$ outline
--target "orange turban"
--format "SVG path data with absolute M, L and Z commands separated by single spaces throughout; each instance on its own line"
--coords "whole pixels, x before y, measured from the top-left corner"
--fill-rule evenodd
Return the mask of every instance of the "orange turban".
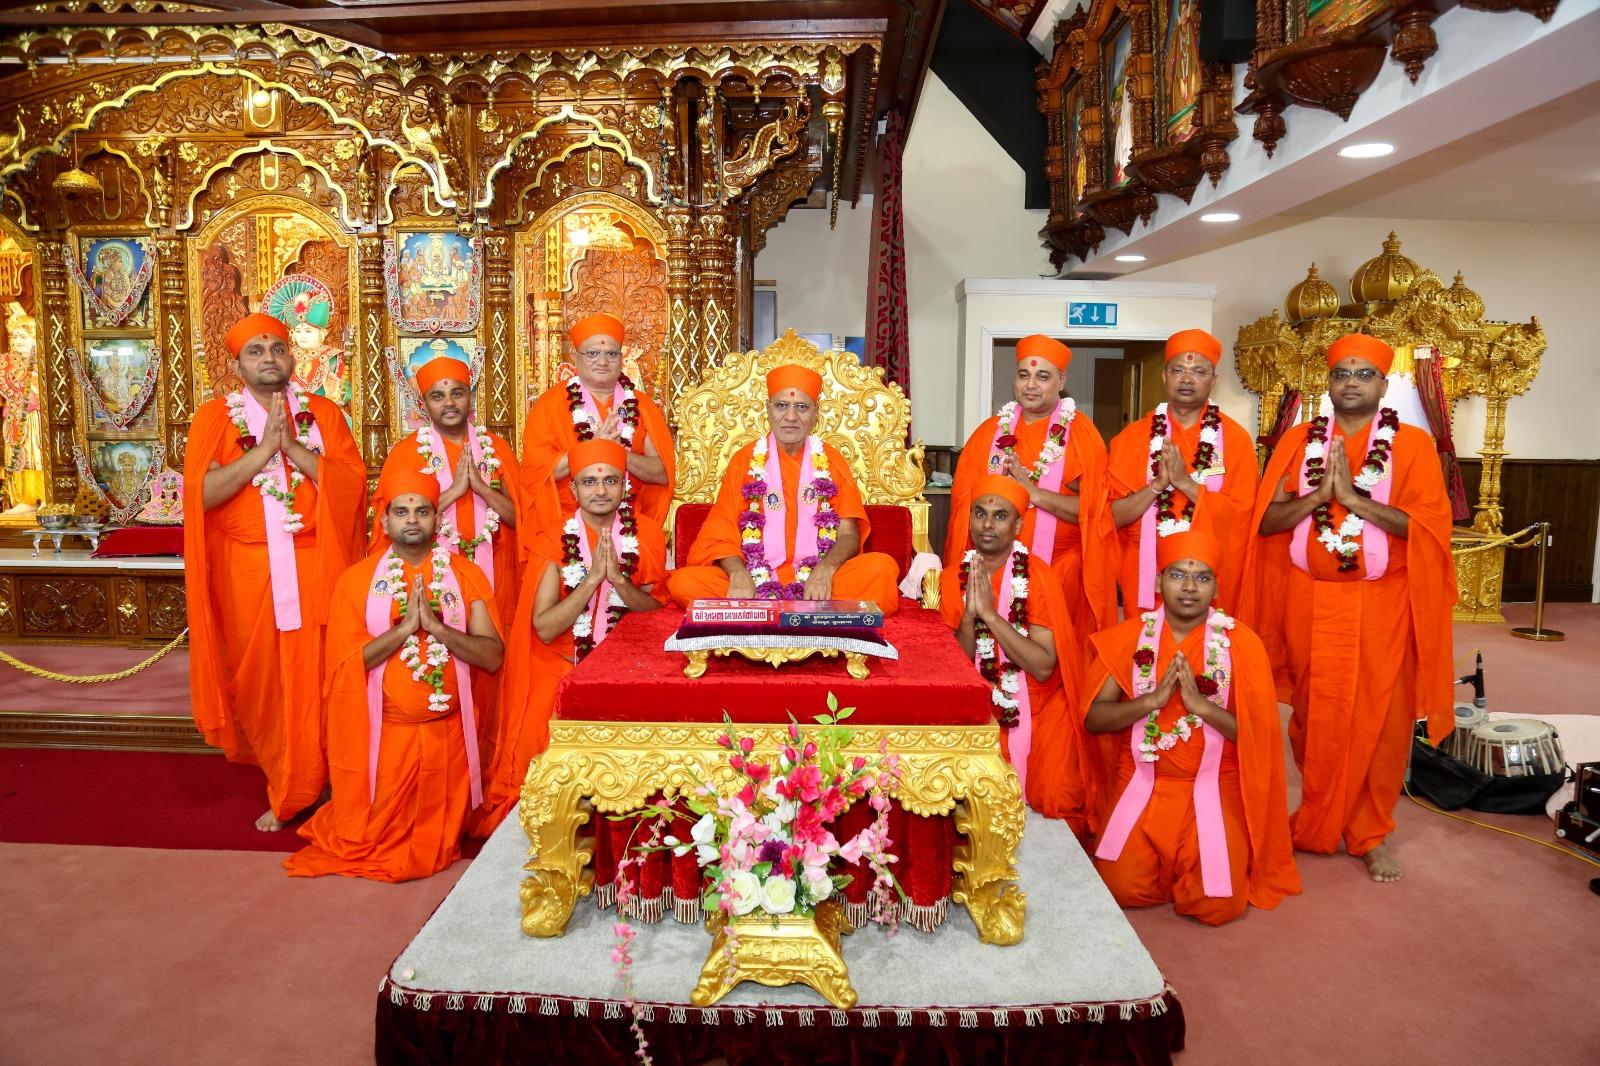
M 1202 356 L 1214 366 L 1220 362 L 1222 347 L 1220 340 L 1206 331 L 1197 329 L 1179 331 L 1168 338 L 1165 349 L 1165 361 L 1170 361 L 1187 352 L 1193 352 Z
M 1160 538 L 1157 547 L 1157 567 L 1162 570 L 1180 560 L 1193 559 L 1204 563 L 1216 573 L 1222 556 L 1222 546 L 1216 538 L 1208 534 L 1191 530 Z
M 1024 514 L 1030 506 L 1030 499 L 1027 490 L 1014 478 L 1002 475 L 986 474 L 979 478 L 974 485 L 971 498 L 975 501 L 985 496 L 998 496 L 1013 506 L 1019 516 Z
M 793 363 L 775 368 L 767 374 L 766 380 L 769 397 L 789 388 L 797 389 L 814 400 L 820 400 L 823 383 L 821 374 Z
M 621 319 L 608 313 L 597 313 L 583 318 L 574 323 L 569 333 L 573 347 L 577 349 L 588 339 L 594 336 L 603 334 L 611 337 L 620 345 L 625 341 L 625 327 Z
M 288 328 L 276 317 L 258 312 L 245 316 L 228 329 L 224 336 L 224 345 L 233 357 L 237 358 L 245 345 L 254 338 L 264 334 L 276 337 L 288 343 L 289 337 Z
M 380 515 L 385 512 L 390 502 L 403 495 L 412 494 L 422 495 L 437 507 L 440 494 L 439 484 L 435 476 L 413 468 L 409 469 L 399 464 L 386 465 L 379 480 L 374 498 L 375 511 Z
M 1018 362 L 1031 358 L 1043 359 L 1056 367 L 1058 371 L 1065 372 L 1072 358 L 1072 353 L 1069 347 L 1059 341 L 1041 334 L 1035 334 L 1023 338 L 1017 342 L 1016 356 Z
M 438 357 L 429 360 L 416 371 L 415 378 L 418 392 L 424 395 L 439 381 L 449 379 L 458 381 L 471 388 L 471 372 L 467 364 L 458 359 L 447 357 Z
M 595 438 L 575 444 L 568 452 L 569 468 L 569 476 L 575 477 L 579 471 L 599 463 L 603 463 L 625 472 L 627 467 L 627 452 L 621 444 L 610 440 Z
M 1355 333 L 1340 338 L 1331 344 L 1327 351 L 1327 361 L 1330 368 L 1347 358 L 1356 358 L 1369 362 L 1387 376 L 1394 359 L 1394 352 L 1390 345 L 1370 335 Z

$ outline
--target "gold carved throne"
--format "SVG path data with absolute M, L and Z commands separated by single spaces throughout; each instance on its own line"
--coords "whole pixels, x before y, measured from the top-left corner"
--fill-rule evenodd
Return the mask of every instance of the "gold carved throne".
M 871 545 L 862 549 L 884 551 L 898 559 L 903 575 L 917 553 L 932 553 L 929 537 L 929 504 L 924 496 L 923 443 L 919 440 L 907 446 L 911 404 L 899 385 L 884 382 L 882 368 L 862 366 L 854 354 L 839 350 L 820 351 L 791 329 L 764 350 L 730 354 L 708 369 L 700 382 L 678 394 L 675 405 L 677 472 L 672 510 L 667 524 L 680 566 L 699 523 L 695 512 L 714 502 L 725 470 L 735 452 L 767 430 L 765 374 L 778 366 L 797 363 L 821 373 L 824 384 L 815 431 L 845 455 L 867 507 L 900 507 L 909 513 L 910 547 L 879 542 L 880 519 L 874 514 Z M 921 584 L 923 606 L 938 606 L 938 568 L 926 572 Z

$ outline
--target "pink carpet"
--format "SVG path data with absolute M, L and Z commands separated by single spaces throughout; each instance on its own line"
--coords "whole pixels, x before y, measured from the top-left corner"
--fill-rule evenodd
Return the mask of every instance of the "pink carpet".
M 142 672 L 124 680 L 92 684 L 72 684 L 41 679 L 0 661 L 0 711 L 68 711 L 87 714 L 145 715 L 190 715 L 188 680 L 188 651 L 182 646 Z M 7 645 L 2 650 L 27 664 L 60 673 L 80 675 L 120 672 L 137 664 L 161 648 L 161 644 L 145 648 L 77 645 Z

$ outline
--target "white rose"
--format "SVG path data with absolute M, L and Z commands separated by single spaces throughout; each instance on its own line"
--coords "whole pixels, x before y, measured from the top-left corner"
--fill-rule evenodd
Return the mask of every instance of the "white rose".
M 760 889 L 760 905 L 767 913 L 777 915 L 786 914 L 793 911 L 795 904 L 796 887 L 794 881 L 788 878 L 779 876 L 768 878 Z
M 728 878 L 727 891 L 731 898 L 735 915 L 744 915 L 750 913 L 762 900 L 762 889 L 758 878 L 751 871 L 737 871 Z
M 814 901 L 819 903 L 827 899 L 833 892 L 833 883 L 828 874 L 825 866 L 805 867 L 804 874 L 807 887 Z

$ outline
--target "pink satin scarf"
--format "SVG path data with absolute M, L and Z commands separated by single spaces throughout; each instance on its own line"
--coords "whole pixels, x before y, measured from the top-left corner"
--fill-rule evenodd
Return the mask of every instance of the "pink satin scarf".
M 418 434 L 431 434 L 430 449 L 439 457 L 440 469 L 435 473 L 442 492 L 448 490 L 453 483 L 454 471 L 451 464 L 445 460 L 445 449 L 443 440 L 437 429 L 430 425 L 418 429 Z M 477 546 L 471 560 L 482 569 L 489 582 L 491 588 L 495 588 L 495 554 L 492 535 Z M 484 529 L 488 508 L 485 500 L 475 492 L 470 492 L 473 507 L 475 535 Z M 468 423 L 465 447 L 473 463 L 480 464 L 483 458 L 481 442 L 475 429 Z
M 1194 782 L 1194 806 L 1201 863 L 1203 891 L 1207 897 L 1225 898 L 1233 896 L 1231 864 L 1220 799 L 1219 769 L 1225 741 L 1221 734 L 1209 724 L 1201 723 L 1204 742 L 1200 768 Z M 1102 833 L 1095 854 L 1097 858 L 1115 862 L 1119 858 L 1129 836 L 1145 810 L 1153 793 L 1157 763 L 1144 761 L 1140 751 L 1144 723 L 1141 719 L 1129 729 L 1134 774 L 1120 796 Z M 1217 693 L 1218 702 L 1226 708 L 1231 688 L 1231 650 L 1223 648 L 1222 664 L 1225 679 Z M 1158 641 L 1166 626 L 1163 606 L 1159 608 L 1156 632 Z M 1139 672 L 1135 664 L 1132 675 L 1136 692 Z
M 1155 580 L 1158 532 L 1157 525 L 1157 505 L 1153 502 L 1141 518 L 1139 546 L 1138 594 L 1138 607 L 1141 612 L 1155 608 Z M 1220 491 L 1224 477 L 1224 473 L 1214 473 L 1204 479 L 1203 488 L 1210 492 Z M 1216 468 L 1220 470 L 1225 467 L 1224 450 L 1225 434 L 1220 434 L 1216 449 Z M 1199 500 L 1191 501 L 1191 527 L 1199 505 Z M 1147 465 L 1146 484 L 1150 481 Z
M 455 672 L 467 758 L 471 804 L 474 809 L 482 804 L 480 760 L 470 668 L 459 656 L 451 655 L 451 665 Z M 368 775 L 369 803 L 375 801 L 378 761 L 382 728 L 383 678 L 387 660 L 367 671 L 366 688 L 369 729 Z M 454 629 L 466 632 L 466 602 L 453 568 L 448 568 L 445 576 L 440 618 Z M 392 628 L 393 589 L 381 594 L 369 584 L 365 615 L 368 634 L 373 637 L 381 636 Z M 374 571 L 374 584 L 377 574 L 386 571 L 394 553 L 391 547 L 381 557 Z
M 1361 546 L 1365 567 L 1363 580 L 1375 580 L 1383 576 L 1387 569 L 1390 551 L 1388 534 L 1374 523 L 1366 521 L 1361 536 Z M 1314 517 L 1309 515 L 1295 526 L 1291 539 L 1290 556 L 1294 565 L 1303 571 L 1309 571 L 1307 554 Z M 1389 467 L 1383 479 L 1373 487 L 1371 498 L 1377 502 L 1387 504 L 1392 496 L 1394 453 L 1391 447 Z M 1299 495 L 1304 496 L 1315 490 L 1307 484 L 1308 479 L 1302 462 Z M 1365 451 L 1361 458 L 1350 463 L 1352 470 L 1359 471 L 1365 461 Z M 1333 432 L 1330 423 L 1330 447 Z
M 793 556 L 788 553 L 785 516 L 783 512 L 784 498 L 777 437 L 769 433 L 766 465 L 763 476 L 769 491 L 763 503 L 764 526 L 763 533 L 763 554 L 773 578 L 777 581 L 777 571 L 786 562 L 791 563 L 818 555 L 818 533 L 815 522 L 818 509 L 818 500 L 811 486 L 816 476 L 811 456 L 814 438 L 809 436 L 802 445 L 802 458 L 797 488 L 798 518 Z
M 1029 760 L 1033 727 L 1028 675 L 1024 669 L 1020 674 L 1016 698 L 1018 702 L 1018 720 L 1008 736 L 1008 748 L 1012 765 L 1018 775 L 1024 796 L 1026 792 Z M 1013 599 L 1012 574 L 1013 560 L 1009 555 L 1002 573 L 1001 585 L 996 604 L 997 613 L 1008 618 Z M 1002 666 L 1010 662 L 999 640 L 994 640 L 997 659 Z
M 268 552 L 269 578 L 272 594 L 276 629 L 281 632 L 299 630 L 302 625 L 294 536 L 283 527 L 288 510 L 284 503 L 273 497 L 262 495 Z M 243 394 L 245 420 L 250 434 L 259 440 L 263 437 L 269 413 L 246 388 Z M 280 452 L 264 467 L 264 474 L 277 480 L 284 492 L 288 490 L 287 458 Z M 319 425 L 313 422 L 308 433 L 308 446 L 320 455 L 324 446 Z M 286 405 L 291 426 L 295 426 L 294 417 L 299 411 L 293 391 L 285 390 Z
M 1047 564 L 1053 561 L 1053 552 L 1058 518 L 1041 508 L 1034 508 L 1034 526 L 1029 551 Z M 1065 423 L 1066 434 L 1062 440 L 1063 455 L 1046 469 L 1038 483 L 1040 488 L 1059 493 L 1063 480 L 1067 450 L 1070 446 L 1071 422 Z M 999 432 L 991 444 L 987 472 L 995 474 L 1003 474 L 1005 450 L 998 446 Z M 1048 426 L 1053 426 L 1060 413 L 1061 405 L 1060 400 L 1046 419 L 1046 441 L 1041 447 L 1048 446 Z M 1021 414 L 1019 409 L 1018 418 L 1019 426 L 1013 427 L 1013 435 L 1020 426 Z
M 596 647 L 604 640 L 610 627 L 608 606 L 613 586 L 609 581 L 603 580 L 590 603 L 585 609 L 591 612 L 593 620 L 593 639 Z M 582 528 L 584 521 L 579 517 L 580 527 L 578 541 L 581 560 L 586 571 L 592 566 L 592 553 L 588 539 Z M 620 516 L 614 515 L 611 525 L 604 535 L 610 537 L 614 552 L 620 551 L 618 544 L 621 526 Z

